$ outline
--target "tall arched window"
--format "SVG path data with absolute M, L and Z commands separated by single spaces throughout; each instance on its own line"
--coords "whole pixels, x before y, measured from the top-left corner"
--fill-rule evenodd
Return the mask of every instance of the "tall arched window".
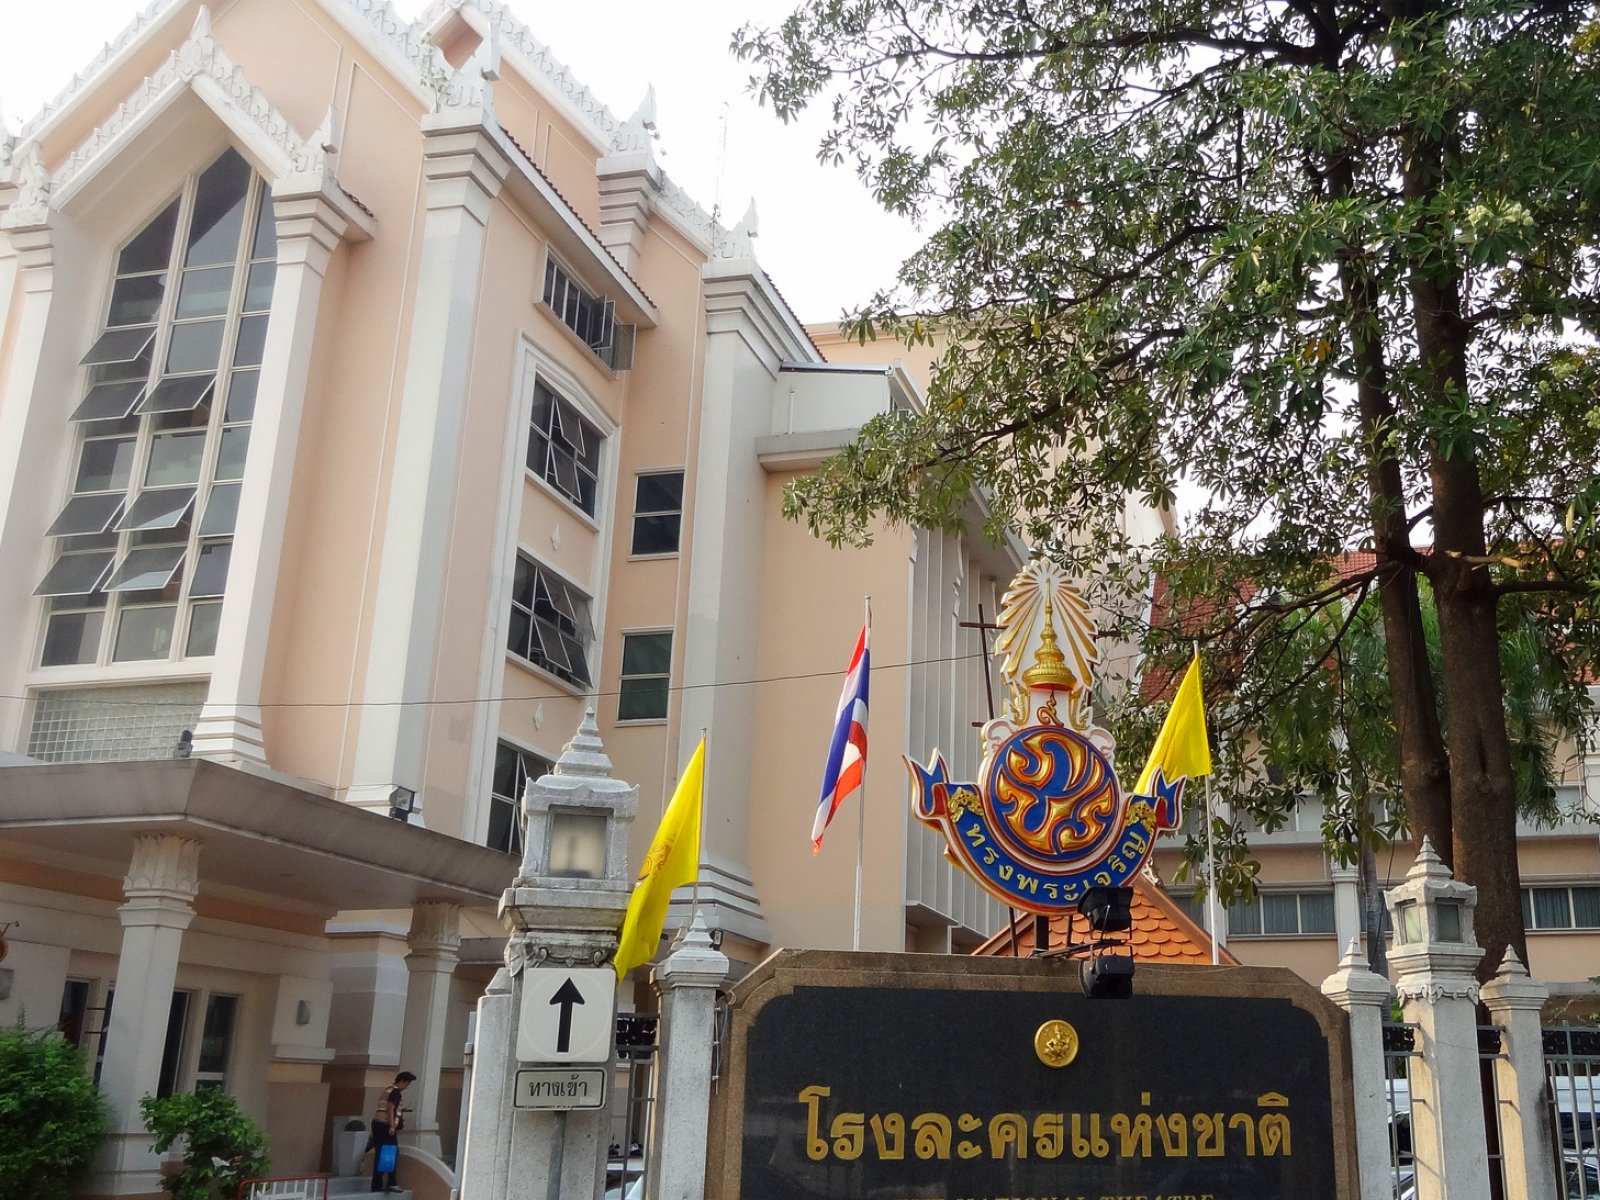
M 84 358 L 83 396 L 70 418 L 80 430 L 65 506 L 48 530 L 59 556 L 35 591 L 48 607 L 39 663 L 49 666 L 206 657 L 214 652 L 273 287 L 276 251 L 271 202 L 265 185 L 231 149 L 195 178 L 119 252 L 102 329 Z

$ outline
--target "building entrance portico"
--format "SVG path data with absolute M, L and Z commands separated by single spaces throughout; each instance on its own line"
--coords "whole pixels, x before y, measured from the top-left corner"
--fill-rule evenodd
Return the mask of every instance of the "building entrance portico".
M 341 1027 L 334 1014 L 340 943 L 326 928 L 338 912 L 412 912 L 413 938 L 396 1041 L 416 1075 L 412 1129 L 421 1149 L 437 1156 L 447 1026 L 462 908 L 485 908 L 514 869 L 506 856 L 313 794 L 289 784 L 194 759 L 139 763 L 5 766 L 0 773 L 6 804 L 0 812 L 0 903 L 12 921 L 13 1009 L 29 1027 L 48 1027 L 71 995 L 80 1042 L 99 1062 L 99 1082 L 111 1111 L 110 1135 L 88 1186 L 89 1194 L 149 1196 L 159 1193 L 160 1159 L 150 1151 L 138 1105 L 141 1097 L 212 1084 L 224 1085 L 251 1118 L 273 1127 L 275 1172 L 318 1171 L 335 1091 L 330 1077 Z M 63 892 L 73 895 L 72 913 L 58 900 Z

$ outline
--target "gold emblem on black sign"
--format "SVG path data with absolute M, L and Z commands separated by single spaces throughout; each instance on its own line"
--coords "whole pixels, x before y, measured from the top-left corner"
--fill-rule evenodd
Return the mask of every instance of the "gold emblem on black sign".
M 1035 1035 L 1034 1046 L 1040 1061 L 1052 1068 L 1064 1067 L 1075 1059 L 1079 1048 L 1079 1039 L 1074 1027 L 1064 1020 L 1055 1019 L 1046 1022 L 1040 1026 Z

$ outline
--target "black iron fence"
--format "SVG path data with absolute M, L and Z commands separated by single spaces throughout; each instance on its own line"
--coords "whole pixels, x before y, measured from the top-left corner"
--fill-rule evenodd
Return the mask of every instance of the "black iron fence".
M 1600 1197 L 1600 1145 L 1595 1134 L 1600 1121 L 1600 1029 L 1565 1025 L 1544 1029 L 1543 1046 L 1551 1107 L 1553 1151 L 1561 1200 L 1595 1200 Z
M 1383 1028 L 1386 1111 L 1393 1190 L 1396 1200 L 1414 1200 L 1417 1193 L 1413 1139 L 1411 1079 L 1413 1060 L 1419 1056 L 1416 1026 L 1387 1022 Z M 1482 1025 L 1478 1031 L 1480 1069 L 1492 1200 L 1502 1200 L 1505 1195 L 1504 1168 L 1495 1065 L 1504 1052 L 1500 1028 Z
M 612 1134 L 608 1155 L 605 1200 L 638 1200 L 643 1194 L 651 1141 L 650 1128 L 656 1100 L 654 1062 L 658 1048 L 659 1019 L 656 1014 L 624 1013 L 616 1017 L 617 1064 L 614 1079 L 616 1098 L 612 1105 Z

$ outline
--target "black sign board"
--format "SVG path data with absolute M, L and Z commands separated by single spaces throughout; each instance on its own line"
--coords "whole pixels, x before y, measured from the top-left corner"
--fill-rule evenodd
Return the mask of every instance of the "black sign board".
M 1340 1176 L 1330 1064 L 1340 1061 L 1321 1019 L 1287 996 L 1138 994 L 1128 1001 L 1087 1001 L 1070 974 L 1058 970 L 1058 987 L 980 991 L 958 986 L 794 986 L 755 1005 L 741 1040 L 742 1087 L 735 1089 L 742 1125 L 736 1152 L 729 1130 L 723 1195 L 749 1200 L 981 1200 L 1067 1198 L 1074 1200 L 1335 1200 Z

